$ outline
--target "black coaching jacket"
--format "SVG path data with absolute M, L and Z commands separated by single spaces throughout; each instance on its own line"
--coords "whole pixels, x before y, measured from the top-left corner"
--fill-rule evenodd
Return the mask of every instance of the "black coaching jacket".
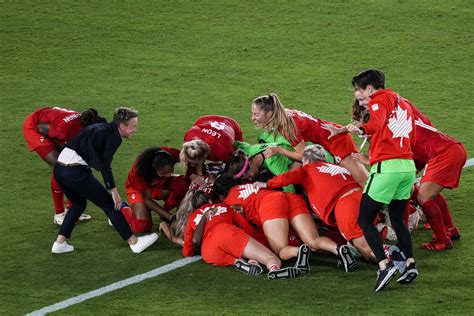
M 109 123 L 101 123 L 93 124 L 83 128 L 77 135 L 68 142 L 65 146 L 73 150 L 91 167 L 101 172 L 104 182 L 105 187 L 109 190 L 116 187 L 111 167 L 112 160 L 115 153 L 122 142 L 122 140 L 118 130 L 118 126 L 113 122 Z

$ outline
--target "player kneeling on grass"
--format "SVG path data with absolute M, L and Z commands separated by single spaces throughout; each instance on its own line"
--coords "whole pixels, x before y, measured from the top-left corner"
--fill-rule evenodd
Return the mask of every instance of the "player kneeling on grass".
M 201 253 L 204 261 L 217 266 L 232 266 L 239 271 L 249 275 L 259 275 L 264 272 L 259 263 L 265 265 L 269 271 L 268 279 L 293 278 L 301 275 L 300 269 L 309 269 L 309 248 L 304 245 L 295 267 L 281 268 L 281 261 L 274 253 L 251 236 L 256 234 L 255 230 L 244 217 L 225 204 L 212 204 L 207 195 L 201 191 L 197 191 L 192 198 L 192 205 L 196 209 L 189 217 L 186 227 L 182 252 L 185 257 Z
M 121 107 L 114 112 L 113 122 L 107 123 L 98 123 L 84 128 L 68 143 L 60 154 L 54 167 L 54 176 L 72 205 L 65 217 L 51 251 L 58 254 L 74 251 L 74 247 L 66 242 L 66 238 L 70 238 L 72 232 L 77 221 L 86 208 L 88 199 L 102 209 L 122 238 L 128 241 L 131 249 L 135 254 L 141 252 L 154 243 L 159 238 L 156 233 L 138 237 L 134 235 L 120 209 L 122 205 L 122 200 L 116 187 L 111 167 L 113 156 L 124 138 L 129 138 L 135 133 L 138 122 L 138 111 L 127 108 Z M 103 186 L 92 174 L 91 167 L 101 172 L 104 182 Z
M 173 217 L 170 213 L 171 209 L 177 207 L 187 192 L 190 182 L 185 176 L 173 176 L 174 166 L 179 160 L 179 150 L 167 147 L 152 147 L 146 149 L 137 157 L 129 174 L 125 185 L 129 202 L 132 207 L 123 207 L 121 210 L 131 227 L 133 232 L 138 233 L 147 233 L 151 231 L 153 224 L 151 213 L 153 211 L 159 215 L 161 219 L 168 222 L 172 221 Z M 162 207 L 154 200 L 163 200 L 164 203 Z
M 308 195 L 311 208 L 325 224 L 333 227 L 337 227 L 346 240 L 354 245 L 360 252 L 365 259 L 372 262 L 376 262 L 375 257 L 367 242 L 364 237 L 363 232 L 357 223 L 359 212 L 359 208 L 362 191 L 359 185 L 351 175 L 348 170 L 339 166 L 326 162 L 326 157 L 324 148 L 318 144 L 307 146 L 303 152 L 303 167 L 298 168 L 275 177 L 266 182 L 256 182 L 255 185 L 261 188 L 266 188 L 273 189 L 292 184 L 300 184 Z

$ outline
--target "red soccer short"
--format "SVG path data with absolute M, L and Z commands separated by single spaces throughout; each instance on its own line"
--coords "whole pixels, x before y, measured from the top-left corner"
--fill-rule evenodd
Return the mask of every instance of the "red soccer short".
M 458 188 L 462 169 L 467 159 L 467 154 L 463 145 L 458 143 L 451 146 L 432 157 L 428 162 L 425 167 L 421 181 L 421 184 L 425 182 L 432 182 L 440 185 L 445 188 L 451 189 Z
M 212 230 L 205 235 L 201 247 L 201 253 L 204 261 L 210 264 L 218 266 L 233 266 L 235 259 L 241 258 L 251 236 L 247 235 L 242 229 L 231 224 L 223 223 L 212 228 Z
M 311 216 L 306 202 L 303 197 L 297 194 L 293 193 L 286 193 L 286 194 L 288 201 L 290 210 L 289 215 L 289 219 L 290 223 L 297 215 L 304 214 Z
M 338 163 L 346 157 L 354 153 L 358 152 L 354 141 L 350 133 L 343 133 L 336 136 L 329 140 L 328 146 L 327 150 L 334 156 L 336 163 Z
M 138 203 L 144 203 L 143 197 L 141 193 L 139 191 L 131 190 L 127 190 L 127 196 L 129 204 L 132 205 Z
M 337 226 L 339 230 L 346 240 L 350 241 L 351 240 L 363 236 L 363 232 L 358 224 L 358 219 L 361 199 L 363 190 L 359 190 L 352 193 L 338 200 L 334 209 L 334 214 Z
M 274 191 L 269 192 L 264 196 L 262 198 L 259 205 L 258 213 L 260 220 L 260 226 L 262 226 L 265 221 L 273 219 L 289 219 L 289 206 L 288 199 L 282 192 Z
M 289 246 L 298 247 L 302 245 L 302 242 L 292 227 L 290 225 L 288 233 L 288 244 Z M 265 235 L 263 228 L 259 227 L 256 227 L 256 236 L 254 236 L 256 240 L 268 248 L 271 249 L 270 245 Z
M 22 127 L 22 131 L 28 147 L 29 151 L 35 151 L 43 159 L 51 152 L 57 150 L 57 145 L 51 140 L 40 133 L 39 132 L 36 125 L 36 111 L 27 117 Z

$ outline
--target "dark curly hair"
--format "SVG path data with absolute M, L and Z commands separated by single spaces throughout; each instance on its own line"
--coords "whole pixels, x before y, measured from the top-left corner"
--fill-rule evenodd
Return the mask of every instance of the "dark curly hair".
M 80 114 L 80 121 L 84 127 L 85 126 L 86 126 L 98 123 L 103 123 L 107 122 L 107 120 L 99 115 L 97 110 L 93 108 L 89 108 Z
M 173 166 L 174 162 L 171 154 L 164 150 L 159 147 L 152 147 L 147 149 L 146 149 L 137 157 L 136 164 L 136 168 L 138 176 L 142 178 L 146 182 L 150 184 L 156 176 L 156 170 L 165 166 Z

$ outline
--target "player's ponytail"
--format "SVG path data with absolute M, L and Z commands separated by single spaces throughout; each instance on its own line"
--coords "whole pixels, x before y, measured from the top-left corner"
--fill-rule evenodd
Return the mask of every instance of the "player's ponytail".
M 253 104 L 254 104 L 261 110 L 266 113 L 271 112 L 271 115 L 267 121 L 263 123 L 263 128 L 269 133 L 273 133 L 280 134 L 292 143 L 296 141 L 296 128 L 293 119 L 287 115 L 285 108 L 281 102 L 277 94 L 273 93 L 268 94 L 270 95 L 260 96 L 253 100 Z
M 83 126 L 87 126 L 92 124 L 101 123 L 107 122 L 107 120 L 99 115 L 97 110 L 93 108 L 89 108 L 80 114 L 80 120 Z

